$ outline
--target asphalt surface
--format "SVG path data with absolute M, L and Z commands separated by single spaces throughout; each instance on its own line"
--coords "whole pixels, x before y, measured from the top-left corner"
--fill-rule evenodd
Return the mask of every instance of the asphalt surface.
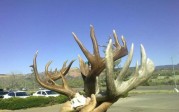
M 133 95 L 126 98 L 119 99 L 118 102 L 117 102 L 111 106 L 111 108 L 107 111 L 110 112 L 179 112 L 179 94 L 174 94 L 168 93 L 170 94 L 165 94 L 161 93 L 163 94 L 138 94 L 133 96 Z

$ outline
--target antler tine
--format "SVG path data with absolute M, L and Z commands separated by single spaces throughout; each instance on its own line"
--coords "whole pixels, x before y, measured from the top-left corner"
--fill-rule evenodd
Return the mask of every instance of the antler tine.
M 96 88 L 95 92 L 96 96 L 100 91 L 99 84 L 99 76 L 97 76 L 96 79 L 96 83 L 95 88 Z
M 45 86 L 43 82 L 40 78 L 38 74 L 39 74 L 37 68 L 36 60 L 38 53 L 38 51 L 36 51 L 33 62 L 33 65 L 31 67 L 33 68 L 35 75 L 37 81 L 38 81 L 40 85 Z
M 122 35 L 121 37 L 124 48 L 128 47 L 127 46 L 124 36 Z
M 137 77 L 138 75 L 137 71 L 138 72 L 139 71 L 139 67 L 138 62 L 137 60 L 135 68 L 135 72 L 132 73 L 133 78 L 134 77 Z
M 67 59 L 63 64 L 62 69 L 65 68 L 68 61 Z
M 50 61 L 46 64 L 45 69 L 45 73 L 47 80 L 46 78 L 47 83 L 51 83 L 55 84 L 55 81 L 54 78 L 55 80 L 54 75 L 52 75 L 52 71 L 51 70 L 51 74 L 49 74 L 48 69 L 50 65 L 52 62 L 53 61 Z M 55 69 L 55 73 L 53 74 L 57 74 L 57 69 Z
M 115 44 L 115 47 L 121 47 L 120 43 L 119 45 L 118 37 L 115 30 L 113 30 L 113 34 L 115 42 L 114 46 Z
M 141 63 L 141 67 L 145 67 L 147 58 L 146 55 L 145 49 L 144 48 L 142 44 L 141 45 L 141 59 L 142 57 Z
M 78 44 L 80 48 L 84 54 L 87 58 L 87 59 L 92 59 L 93 55 L 92 57 L 92 53 L 91 55 L 90 53 L 84 46 L 75 34 L 73 31 L 72 34 L 75 40 Z M 91 60 L 89 60 L 89 61 L 90 61 Z
M 66 75 L 70 69 L 72 65 L 75 60 L 75 59 L 71 61 L 67 67 L 63 74 L 65 74 Z
M 64 84 L 62 85 L 64 86 L 59 85 L 56 83 L 54 81 L 51 77 L 49 77 L 49 81 L 51 81 L 51 83 L 50 83 L 47 81 L 42 81 L 39 76 L 39 74 L 37 68 L 37 64 L 36 60 L 38 53 L 38 51 L 37 51 L 34 57 L 33 61 L 33 65 L 30 67 L 33 67 L 34 72 L 36 80 L 37 80 L 40 85 L 46 88 L 57 92 L 65 95 L 69 97 L 69 98 L 73 98 L 75 96 L 76 92 L 69 87 L 66 81 L 66 80 L 62 75 L 61 73 L 62 78 L 63 77 L 62 79 Z M 71 66 L 71 65 L 74 61 L 75 60 L 71 61 L 71 62 L 65 71 L 67 71 L 68 71 Z M 50 65 L 49 63 L 51 62 L 47 63 L 46 68 L 46 70 L 48 70 L 48 66 Z M 67 72 L 63 72 L 65 73 Z
M 99 50 L 97 41 L 95 35 L 94 28 L 91 24 L 90 26 L 91 27 L 90 30 L 90 35 L 92 40 L 93 46 L 93 50 L 95 55 L 100 58 Z
M 118 40 L 118 37 L 115 31 L 116 30 L 113 30 L 113 34 L 115 42 L 115 44 L 114 44 L 116 48 L 114 51 L 114 58 L 113 59 L 114 61 L 128 54 L 128 52 L 126 42 L 124 37 L 123 36 L 121 37 L 123 45 L 124 46 L 121 46 Z
M 48 71 L 48 69 L 50 65 L 52 62 L 53 61 L 50 61 L 46 64 L 45 69 L 45 74 L 47 77 L 51 77 L 51 76 Z
M 78 57 L 80 65 L 80 70 L 83 76 L 87 76 L 89 73 L 89 68 L 87 64 L 85 64 L 83 60 L 80 56 L 79 54 Z
M 61 72 L 60 75 L 62 79 L 63 85 L 65 89 L 69 89 L 69 87 L 66 79 L 65 79 L 63 74 Z
M 113 64 L 114 66 L 113 62 L 113 58 L 112 43 L 112 39 L 110 39 L 109 43 L 106 50 L 106 54 L 105 58 L 106 62 L 106 78 L 107 92 L 109 98 L 116 96 L 116 87 L 114 82 L 113 73 Z
M 134 44 L 131 45 L 130 54 L 129 52 L 128 57 L 122 69 L 117 77 L 116 82 L 118 84 L 120 84 L 123 80 L 123 78 L 127 72 L 127 70 L 128 70 L 132 60 L 134 48 Z
M 48 62 L 46 66 L 45 72 L 47 76 L 50 77 L 53 80 L 55 81 L 55 80 L 57 80 L 61 78 L 61 75 L 65 76 L 68 72 L 72 64 L 75 60 L 73 60 L 69 63 L 69 65 L 66 67 L 66 63 L 67 63 L 67 61 L 64 62 L 63 67 L 61 69 L 60 72 L 57 71 L 57 68 L 55 69 L 55 71 L 53 75 L 51 75 L 48 73 L 48 68 L 50 64 L 52 63 L 49 62 L 49 63 Z M 51 63 L 49 64 L 49 63 Z M 48 65 L 48 66 L 47 66 Z

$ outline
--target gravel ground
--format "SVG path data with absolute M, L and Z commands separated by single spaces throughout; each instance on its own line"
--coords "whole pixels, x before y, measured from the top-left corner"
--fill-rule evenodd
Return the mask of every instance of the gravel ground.
M 108 111 L 109 112 L 179 112 L 179 94 L 167 94 L 161 93 L 163 94 L 142 94 L 130 95 L 129 97 L 120 99 L 114 104 L 111 107 Z M 60 105 L 55 105 L 53 106 L 44 107 L 38 108 L 33 108 L 22 110 L 13 110 L 15 111 L 9 110 L 0 110 L 0 112 L 59 112 L 59 109 Z

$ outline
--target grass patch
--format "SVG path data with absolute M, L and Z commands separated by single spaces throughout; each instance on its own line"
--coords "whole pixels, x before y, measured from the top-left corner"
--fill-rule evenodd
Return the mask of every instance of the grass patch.
M 137 91 L 133 90 L 135 91 L 130 91 L 129 94 L 168 94 L 175 93 L 174 90 L 135 90 Z
M 11 110 L 24 109 L 34 107 L 41 107 L 51 105 L 63 103 L 67 101 L 69 99 L 65 96 L 61 95 L 58 97 L 29 97 L 24 99 L 20 98 L 16 98 L 4 99 L 0 99 L 0 109 L 6 109 Z

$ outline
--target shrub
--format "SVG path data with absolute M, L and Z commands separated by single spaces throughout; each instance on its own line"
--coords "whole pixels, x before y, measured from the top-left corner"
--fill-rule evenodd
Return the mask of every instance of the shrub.
M 20 98 L 16 98 L 4 99 L 0 99 L 0 109 L 6 109 L 11 110 L 22 109 L 34 107 L 39 107 L 51 105 L 63 103 L 67 101 L 69 99 L 65 96 L 61 95 L 58 97 L 29 97 L 24 99 Z

